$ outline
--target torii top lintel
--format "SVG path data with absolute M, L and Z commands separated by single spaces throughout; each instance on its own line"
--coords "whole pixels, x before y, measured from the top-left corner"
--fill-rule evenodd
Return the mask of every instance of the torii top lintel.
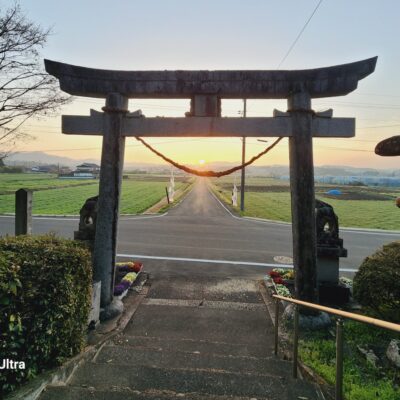
M 311 98 L 329 97 L 345 95 L 356 89 L 359 81 L 374 72 L 377 60 L 377 56 L 363 61 L 322 68 L 303 70 L 237 70 L 215 71 L 202 70 L 150 71 L 126 71 L 95 69 L 72 65 L 49 60 L 45 60 L 46 71 L 60 80 L 60 89 L 72 95 L 89 97 L 104 98 L 110 93 L 115 92 L 130 98 L 190 98 L 196 95 L 213 95 L 223 98 L 246 98 L 265 99 L 288 98 L 290 94 L 301 90 L 309 93 Z

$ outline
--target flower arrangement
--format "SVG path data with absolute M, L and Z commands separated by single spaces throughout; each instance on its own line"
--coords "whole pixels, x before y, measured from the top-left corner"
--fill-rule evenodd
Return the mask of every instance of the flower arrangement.
M 276 291 L 278 295 L 290 298 L 292 297 L 290 292 L 288 288 L 284 285 L 278 284 L 279 285 L 275 285 Z
M 116 267 L 117 273 L 124 274 L 121 280 L 114 288 L 114 295 L 119 296 L 123 294 L 134 282 L 137 278 L 138 274 L 142 271 L 143 264 L 138 262 L 119 262 L 121 263 L 116 263 Z
M 346 287 L 348 287 L 350 289 L 354 288 L 353 287 L 353 280 L 349 278 L 344 277 L 340 277 L 339 280 L 340 283 Z
M 138 273 L 141 271 L 143 264 L 139 262 L 120 262 L 115 264 L 118 272 L 133 272 Z
M 276 268 L 269 272 L 270 279 L 272 280 L 275 291 L 278 295 L 291 298 L 292 297 L 290 291 L 287 286 L 294 278 L 294 270 L 287 270 L 280 268 Z
M 284 284 L 288 283 L 285 281 L 289 281 L 294 279 L 294 271 L 292 270 L 288 270 L 280 269 L 276 268 L 269 272 L 269 275 L 275 284 Z

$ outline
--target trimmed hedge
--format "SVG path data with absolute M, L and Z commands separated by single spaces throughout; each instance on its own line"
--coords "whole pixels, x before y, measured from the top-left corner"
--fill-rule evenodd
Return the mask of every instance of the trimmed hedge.
M 400 241 L 396 241 L 384 246 L 379 250 L 364 260 L 354 278 L 353 285 L 353 294 L 355 298 L 365 309 L 370 315 L 393 322 L 400 323 Z
M 9 359 L 15 361 L 25 361 L 26 370 L 0 370 L 0 395 L 12 390 L 21 383 L 33 377 L 42 370 L 58 365 L 81 350 L 85 343 L 88 315 L 90 311 L 92 274 L 90 255 L 86 248 L 77 242 L 49 236 L 25 236 L 0 238 L 0 367 L 3 359 Z

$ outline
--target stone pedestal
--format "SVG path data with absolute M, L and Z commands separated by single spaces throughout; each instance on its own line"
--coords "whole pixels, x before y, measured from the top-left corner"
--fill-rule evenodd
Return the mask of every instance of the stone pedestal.
M 317 245 L 317 278 L 318 284 L 322 284 L 327 283 L 337 285 L 339 282 L 339 257 L 347 257 L 347 249 L 343 248 L 343 239 L 337 239 L 337 245 Z
M 100 320 L 100 307 L 101 287 L 101 283 L 100 281 L 98 282 L 94 282 L 92 286 L 92 300 L 91 307 L 88 319 L 88 326 L 93 329 L 99 324 Z
M 338 238 L 327 245 L 317 245 L 317 278 L 319 290 L 319 297 L 320 303 L 341 305 L 347 303 L 350 297 L 350 292 L 348 288 L 344 287 L 339 284 L 339 257 L 347 257 L 347 249 L 343 249 L 343 239 Z

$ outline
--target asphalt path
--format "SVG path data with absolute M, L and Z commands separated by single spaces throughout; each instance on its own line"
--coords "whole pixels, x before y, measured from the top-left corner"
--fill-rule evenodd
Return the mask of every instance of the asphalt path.
M 206 263 L 217 265 L 261 268 L 267 266 L 279 265 L 275 256 L 292 257 L 291 225 L 240 218 L 231 214 L 209 190 L 205 179 L 198 179 L 192 190 L 183 201 L 162 216 L 146 216 L 124 217 L 120 219 L 118 239 L 118 253 L 120 257 L 146 260 L 161 263 L 172 263 L 178 266 L 187 263 L 194 263 L 200 267 Z M 348 258 L 341 259 L 340 268 L 347 273 L 357 269 L 363 259 L 385 243 L 400 239 L 400 234 L 357 230 L 341 230 L 340 236 L 344 239 L 344 245 L 348 250 Z M 33 221 L 33 230 L 35 234 L 50 232 L 69 238 L 73 238 L 73 231 L 78 229 L 78 219 L 70 217 L 48 218 L 37 217 Z M 14 233 L 14 217 L 0 217 L 0 235 Z

